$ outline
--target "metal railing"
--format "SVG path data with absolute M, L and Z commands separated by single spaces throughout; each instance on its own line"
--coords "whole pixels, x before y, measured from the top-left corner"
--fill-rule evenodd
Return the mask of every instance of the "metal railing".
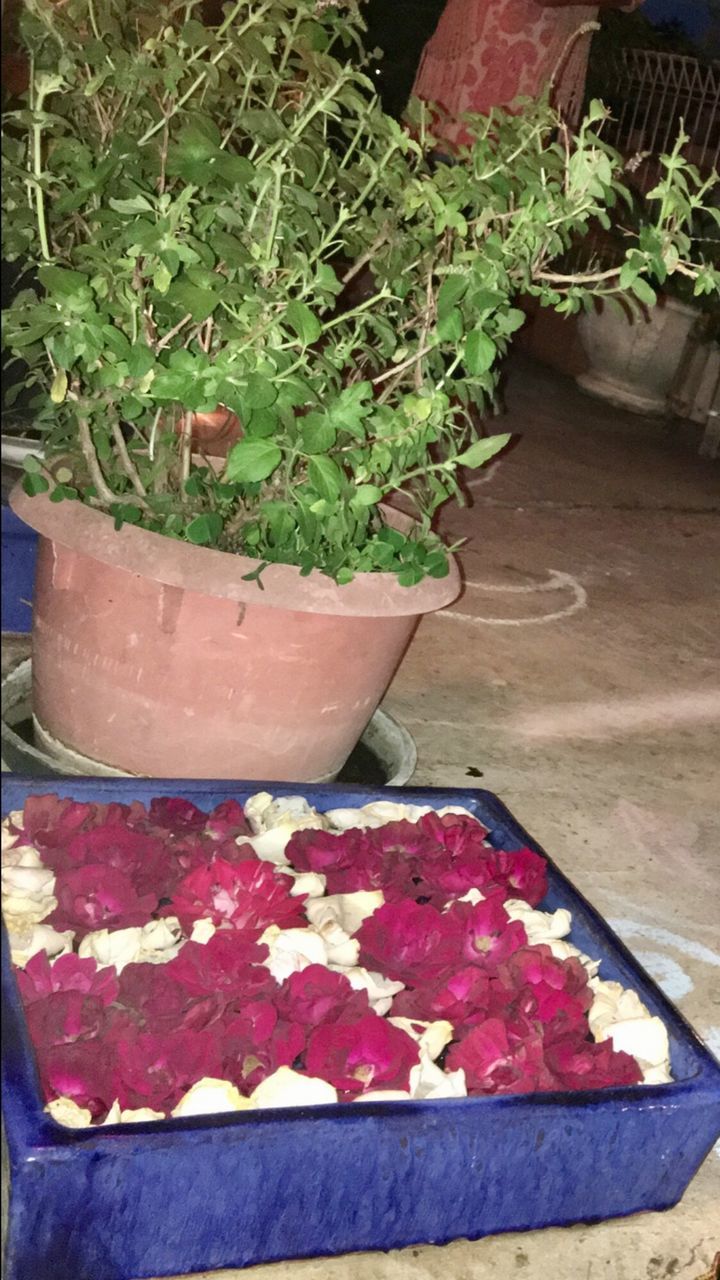
M 651 170 L 655 159 L 671 148 L 682 126 L 689 139 L 684 153 L 704 174 L 718 168 L 720 163 L 720 61 L 704 63 L 695 57 L 655 50 L 624 49 L 611 64 L 604 97 L 614 116 L 603 131 L 608 141 L 624 154 L 642 156 Z

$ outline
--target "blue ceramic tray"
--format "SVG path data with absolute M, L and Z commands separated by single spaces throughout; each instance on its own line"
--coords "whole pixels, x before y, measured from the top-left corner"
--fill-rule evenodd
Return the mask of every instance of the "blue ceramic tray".
M 3 936 L 2 983 L 5 1007 L 2 1083 L 11 1183 L 6 1280 L 126 1280 L 247 1265 L 283 1259 L 379 1249 L 595 1220 L 670 1207 L 678 1201 L 720 1132 L 720 1068 L 682 1018 L 580 894 L 550 862 L 549 910 L 563 904 L 573 912 L 573 940 L 586 952 L 603 960 L 601 975 L 633 988 L 668 1027 L 675 1083 L 659 1086 L 409 1103 L 349 1104 L 76 1131 L 62 1130 L 43 1112 L 31 1048 Z M 53 783 L 54 791 L 80 800 L 147 799 L 160 794 L 186 796 L 207 809 L 231 795 L 241 800 L 263 788 L 275 794 L 304 794 L 321 810 L 378 798 L 364 789 L 254 783 L 76 779 Z M 385 790 L 381 798 L 434 805 L 463 804 L 491 829 L 493 842 L 506 848 L 534 844 L 493 794 L 475 790 Z M 4 788 L 3 812 L 22 807 L 28 794 L 48 791 L 48 783 L 10 778 Z

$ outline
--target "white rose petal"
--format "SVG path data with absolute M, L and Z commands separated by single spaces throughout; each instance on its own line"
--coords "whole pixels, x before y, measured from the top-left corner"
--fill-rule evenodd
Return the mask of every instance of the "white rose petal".
M 54 895 L 55 875 L 51 869 L 43 866 L 5 863 L 2 868 L 1 878 L 2 908 L 8 929 L 13 932 L 22 932 L 30 926 L 43 920 L 57 907 L 57 900 Z
M 121 1111 L 119 1117 L 115 1122 L 128 1123 L 136 1123 L 162 1120 L 166 1119 L 165 1113 L 157 1111 L 147 1107 L 133 1109 L 126 1109 Z
M 217 930 L 216 927 L 211 919 L 199 919 L 194 922 L 190 938 L 191 941 L 203 944 L 207 943 Z
M 60 955 L 70 953 L 73 948 L 74 935 L 73 931 L 58 932 L 48 925 L 42 924 L 35 924 L 20 932 L 8 932 L 12 963 L 19 968 L 24 968 L 32 957 L 40 951 L 45 951 L 50 959 L 56 958 Z
M 92 1116 L 89 1109 L 81 1108 L 72 1098 L 62 1096 L 49 1102 L 44 1109 L 53 1119 L 57 1123 L 65 1127 L 76 1129 L 88 1127 L 92 1124 Z
M 39 853 L 34 846 L 13 844 L 12 846 L 3 847 L 2 856 L 2 868 L 20 866 L 47 870 L 44 865 Z
M 317 902 L 307 902 L 305 910 L 309 920 L 317 928 L 329 919 L 333 919 L 345 933 L 350 936 L 356 933 L 365 919 L 369 918 L 384 902 L 384 895 L 381 890 L 375 891 L 360 891 L 343 894 L 330 895 Z
M 183 945 L 182 931 L 178 918 L 169 916 L 150 922 L 142 928 L 141 935 L 138 961 L 156 964 L 165 963 L 175 957 Z
M 289 891 L 291 897 L 305 896 L 312 899 L 321 898 L 325 893 L 327 880 L 324 875 L 313 872 L 297 872 L 288 866 L 280 868 L 280 873 L 288 877 L 293 883 Z
M 245 1098 L 232 1083 L 223 1079 L 205 1077 L 193 1085 L 182 1097 L 171 1113 L 175 1117 L 212 1114 L 223 1112 L 245 1110 L 252 1107 L 251 1099 Z
M 116 930 L 102 929 L 85 935 L 78 947 L 78 953 L 81 958 L 93 958 L 99 968 L 114 967 L 120 974 L 125 966 L 136 961 L 140 953 L 142 930 L 139 926 Z
M 414 823 L 428 813 L 437 812 L 439 817 L 449 814 L 456 814 L 475 818 L 468 810 L 459 806 L 447 806 L 435 811 L 432 806 L 422 806 L 384 801 L 375 801 L 359 808 L 342 808 L 326 811 L 325 817 L 336 831 L 340 832 L 353 828 L 364 829 L 380 827 L 388 823 L 403 820 Z
M 111 1106 L 106 1117 L 102 1123 L 102 1126 L 124 1123 L 135 1123 L 162 1120 L 166 1119 L 166 1114 L 147 1107 L 121 1110 L 119 1101 L 117 1098 Z
M 308 804 L 303 796 L 287 796 L 274 799 L 269 793 L 261 792 L 250 798 L 244 806 L 244 813 L 255 835 L 281 827 L 286 827 L 290 830 L 326 828 L 327 823 L 323 816 Z
M 359 958 L 360 944 L 341 927 L 338 919 L 339 913 L 332 905 L 328 905 L 329 899 L 317 899 L 306 903 L 306 914 L 313 928 L 322 938 L 327 948 L 327 963 L 346 968 L 356 966 Z
M 391 1007 L 393 997 L 405 988 L 403 983 L 391 980 L 376 972 L 369 971 L 362 967 L 352 967 L 344 970 L 341 966 L 328 965 L 333 971 L 342 973 L 348 978 L 353 990 L 367 990 L 370 1007 L 380 1016 L 385 1016 Z
M 23 826 L 23 811 L 12 811 L 8 815 L 2 822 L 1 827 L 1 843 L 3 852 L 7 849 L 15 845 L 20 836 Z M 12 830 L 13 827 L 17 829 Z
M 42 865 L 11 865 L 7 864 L 3 866 L 1 875 L 3 896 L 34 897 L 45 897 L 52 894 L 55 880 L 54 871 Z
M 667 1030 L 661 1019 L 652 1015 L 635 992 L 614 981 L 605 981 L 593 976 L 589 982 L 594 998 L 588 1017 L 591 1033 L 598 1043 L 611 1038 L 615 1050 L 627 1052 L 637 1060 L 646 1084 L 665 1083 L 672 1079 L 670 1072 L 670 1054 Z
M 658 1066 L 654 1066 L 643 1068 L 643 1083 L 649 1085 L 671 1083 L 673 1079 L 668 1060 L 668 1063 Z
M 563 960 L 573 957 L 577 958 L 583 965 L 589 977 L 594 977 L 600 968 L 601 960 L 594 960 L 583 953 L 571 943 L 560 939 L 551 939 L 546 944 L 555 958 Z
M 268 946 L 270 955 L 262 963 L 271 973 L 277 982 L 282 982 L 292 973 L 301 971 L 313 963 L 327 966 L 327 948 L 322 938 L 312 929 L 293 928 L 282 931 L 277 925 L 270 925 L 258 940 Z
M 449 900 L 443 908 L 443 912 L 447 911 L 454 905 L 454 901 L 463 902 L 467 902 L 474 906 L 485 900 L 485 896 L 477 887 L 472 887 L 461 897 L 456 900 Z
M 571 913 L 565 909 L 559 909 L 551 914 L 533 909 L 528 903 L 520 899 L 508 899 L 502 904 L 512 921 L 519 921 L 525 928 L 530 945 L 546 944 L 553 940 L 562 939 L 570 933 L 572 921 Z
M 593 994 L 593 1003 L 587 1015 L 592 1035 L 598 1041 L 605 1038 L 604 1031 L 613 1023 L 629 1019 L 650 1017 L 649 1012 L 635 992 L 624 988 L 619 982 L 603 980 L 595 977 L 588 982 Z
M 81 958 L 93 958 L 99 968 L 113 966 L 119 974 L 129 963 L 165 963 L 176 956 L 183 944 L 179 922 L 174 916 L 149 922 L 146 926 L 114 930 L 103 929 L 87 934 L 79 944 L 78 953 Z
M 465 1072 L 461 1069 L 454 1072 L 444 1072 L 422 1052 L 420 1063 L 410 1070 L 411 1097 L 420 1100 L 430 1100 L 442 1098 L 467 1096 Z
M 253 837 L 242 836 L 237 838 L 236 843 L 240 846 L 250 845 L 258 859 L 269 862 L 279 867 L 290 866 L 284 851 L 293 831 L 283 826 L 260 834 Z
M 401 1017 L 393 1017 L 386 1020 L 404 1032 L 417 1042 L 420 1048 L 421 1054 L 425 1053 L 432 1062 L 436 1059 L 453 1038 L 453 1026 L 448 1020 L 440 1020 L 429 1022 Z
M 408 1101 L 412 1100 L 412 1094 L 406 1091 L 392 1090 L 375 1090 L 360 1095 L 353 1099 L 353 1102 L 358 1103 L 385 1101 Z
M 258 1085 L 251 1095 L 252 1104 L 258 1108 L 281 1107 L 300 1107 L 327 1104 L 337 1102 L 337 1092 L 334 1087 L 322 1079 L 305 1076 L 284 1065 Z
M 250 837 L 238 837 L 236 844 L 250 844 L 259 859 L 271 862 L 278 866 L 288 865 L 285 849 L 293 833 L 305 829 L 324 829 L 327 825 L 324 817 L 308 805 L 306 800 L 300 796 L 281 797 L 275 800 L 269 793 L 261 792 L 250 798 L 244 807 L 244 812 L 254 834 Z
M 626 1052 L 636 1059 L 641 1067 L 655 1067 L 664 1066 L 669 1060 L 669 1042 L 666 1028 L 659 1017 L 646 1017 L 635 1019 L 629 1019 L 610 1024 L 606 1029 L 602 1039 L 611 1039 L 615 1050 Z

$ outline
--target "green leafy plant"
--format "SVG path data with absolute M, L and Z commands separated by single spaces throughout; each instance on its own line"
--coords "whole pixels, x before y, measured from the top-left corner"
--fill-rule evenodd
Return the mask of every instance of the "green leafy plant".
M 325 572 L 344 583 L 359 571 L 394 571 L 404 585 L 448 572 L 447 551 L 432 529 L 433 514 L 450 497 L 461 499 L 462 469 L 481 466 L 507 443 L 507 435 L 480 436 L 478 417 L 492 407 L 500 361 L 523 318 L 514 299 L 529 292 L 560 311 L 577 311 L 594 291 L 647 290 L 643 273 L 685 273 L 699 295 L 717 288 L 720 277 L 712 267 L 696 268 L 687 259 L 686 215 L 703 204 L 707 188 L 677 150 L 665 160 L 665 177 L 653 196 L 654 220 L 643 228 L 615 273 L 566 275 L 552 267 L 574 238 L 626 196 L 621 160 L 601 139 L 604 109 L 596 102 L 573 140 L 546 104 L 472 123 L 478 140 L 451 164 L 435 163 L 427 110 L 415 103 L 406 128 L 385 114 L 359 62 L 362 22 L 356 7 L 319 0 L 234 0 L 212 28 L 201 23 L 199 0 L 66 0 L 27 0 L 20 33 L 31 64 L 27 101 L 5 118 L 3 255 L 34 267 L 37 287 L 20 292 L 5 315 L 5 346 L 27 369 L 22 382 L 36 388 L 36 418 L 45 432 L 45 462 L 26 475 L 27 491 L 86 502 L 162 535 Z M 222 405 L 238 416 L 243 434 L 219 467 L 193 447 L 193 417 Z M 410 534 L 386 526 L 381 504 L 398 490 L 410 497 L 418 522 Z

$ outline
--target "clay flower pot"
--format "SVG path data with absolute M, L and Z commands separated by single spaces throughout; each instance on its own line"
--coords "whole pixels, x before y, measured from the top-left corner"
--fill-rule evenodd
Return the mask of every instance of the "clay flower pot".
M 235 413 L 223 406 L 211 412 L 194 414 L 192 422 L 192 446 L 209 457 L 226 457 L 229 450 L 239 439 L 242 434 L 241 424 Z M 176 430 L 180 430 L 180 424 L 176 423 Z
M 117 532 L 110 517 L 74 500 L 54 504 L 44 495 L 30 498 L 17 486 L 9 500 L 15 513 L 40 533 L 33 618 L 33 704 L 39 731 L 87 757 L 129 773 L 172 778 L 203 777 L 307 781 L 331 779 L 339 772 L 377 707 L 423 614 L 445 607 L 458 595 L 461 578 L 453 562 L 449 576 L 404 589 L 391 574 L 362 574 L 343 587 L 317 571 L 304 578 L 295 566 L 269 565 L 262 573 L 263 589 L 244 577 L 259 567 L 256 560 L 179 542 L 128 524 Z

